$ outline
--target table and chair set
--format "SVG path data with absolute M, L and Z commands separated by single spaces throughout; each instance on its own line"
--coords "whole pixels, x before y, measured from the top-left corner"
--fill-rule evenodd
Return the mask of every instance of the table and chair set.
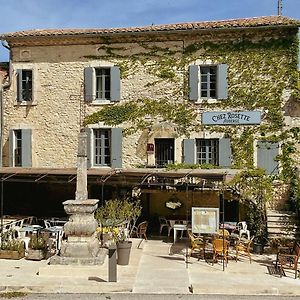
M 189 256 L 190 256 L 197 252 L 198 259 L 202 258 L 207 259 L 207 253 L 212 252 L 212 262 L 214 263 L 219 257 L 223 257 L 227 264 L 231 250 L 235 250 L 235 260 L 238 261 L 241 255 L 247 255 L 251 264 L 251 245 L 252 245 L 254 236 L 250 237 L 250 232 L 247 227 L 247 223 L 245 221 L 239 222 L 227 222 L 220 224 L 218 233 L 210 234 L 201 234 L 201 235 L 192 233 L 191 222 L 183 219 L 171 219 L 164 217 L 159 217 L 160 226 L 159 230 L 160 236 L 166 227 L 169 238 L 173 229 L 173 243 L 175 244 L 177 240 L 178 231 L 182 232 L 180 237 L 181 239 L 186 231 L 190 242 L 190 248 L 191 248 Z
M 25 256 L 28 252 L 30 241 L 32 236 L 41 237 L 47 242 L 48 250 L 53 252 L 54 254 L 59 252 L 64 231 L 63 230 L 63 226 L 67 221 L 59 218 L 39 219 L 33 216 L 23 217 L 16 216 L 16 217 L 9 216 L 5 216 L 2 220 L 1 228 L 1 234 L 0 241 L 9 240 L 16 240 L 20 241 L 24 243 L 25 251 Z

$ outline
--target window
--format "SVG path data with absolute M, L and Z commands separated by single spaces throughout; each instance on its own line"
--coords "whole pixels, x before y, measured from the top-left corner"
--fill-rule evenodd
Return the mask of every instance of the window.
M 219 161 L 218 157 L 219 151 L 219 140 L 217 139 L 197 139 L 196 142 L 196 163 L 199 164 L 206 164 L 219 165 Z
M 189 164 L 210 164 L 217 165 L 226 168 L 231 166 L 231 146 L 230 139 L 226 138 L 222 138 L 218 139 L 183 139 L 183 162 Z
M 32 165 L 31 133 L 31 129 L 17 129 L 15 130 L 10 130 L 9 135 L 9 166 L 12 167 L 31 167 Z
M 85 100 L 88 102 L 95 102 L 118 101 L 120 100 L 120 72 L 119 67 L 115 66 L 111 67 L 89 67 L 85 68 L 84 73 L 85 95 Z
M 22 102 L 26 101 L 27 102 L 31 102 L 33 99 L 33 77 L 32 70 L 17 70 L 17 100 L 18 102 Z
M 100 129 L 96 129 L 92 132 L 94 132 L 94 165 L 97 166 L 110 166 L 111 155 L 110 150 L 110 130 Z
M 197 101 L 203 99 L 227 99 L 227 64 L 221 64 L 219 65 L 193 65 L 189 66 L 189 96 L 190 100 Z
M 122 168 L 122 128 L 86 128 L 88 140 L 87 144 L 88 146 L 87 153 L 88 151 L 88 167 L 103 167 Z

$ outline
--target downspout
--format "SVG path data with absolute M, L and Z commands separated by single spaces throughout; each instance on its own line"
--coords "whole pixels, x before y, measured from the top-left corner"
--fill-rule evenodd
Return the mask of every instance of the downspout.
M 3 142 L 3 138 L 4 118 L 4 110 L 3 95 L 3 91 L 11 86 L 12 71 L 11 56 L 11 50 L 9 46 L 2 40 L 1 42 L 3 47 L 4 47 L 10 51 L 9 54 L 9 68 L 8 81 L 4 84 L 0 83 L 0 123 L 0 167 L 3 167 Z

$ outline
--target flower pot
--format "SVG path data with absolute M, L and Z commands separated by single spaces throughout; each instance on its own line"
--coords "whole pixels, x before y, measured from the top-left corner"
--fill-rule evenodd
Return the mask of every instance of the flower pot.
M 117 263 L 120 265 L 128 265 L 129 263 L 130 253 L 132 245 L 132 242 L 130 241 L 125 241 L 123 242 L 118 242 L 117 245 Z
M 24 257 L 25 256 L 25 252 L 24 251 L 20 252 L 15 250 L 0 250 L 0 259 L 11 259 L 18 260 Z
M 45 250 L 41 250 L 29 249 L 27 254 L 26 259 L 31 260 L 41 260 L 45 258 L 46 254 Z
M 264 250 L 264 245 L 260 243 L 253 243 L 253 252 L 257 254 L 261 254 L 259 255 L 263 254 Z

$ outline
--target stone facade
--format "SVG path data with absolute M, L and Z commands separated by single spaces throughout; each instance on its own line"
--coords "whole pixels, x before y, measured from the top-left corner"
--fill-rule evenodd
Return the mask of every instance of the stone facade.
M 240 169 L 258 164 L 257 145 L 256 140 L 274 141 L 274 135 L 281 155 L 281 147 L 285 142 L 278 137 L 285 130 L 299 125 L 299 109 L 296 97 L 295 71 L 297 70 L 297 53 L 295 45 L 299 22 L 279 17 L 249 20 L 188 24 L 174 26 L 112 30 L 95 32 L 91 31 L 42 31 L 22 32 L 1 37 L 7 41 L 11 48 L 12 66 L 11 86 L 3 92 L 4 102 L 3 167 L 9 166 L 9 131 L 19 129 L 31 129 L 32 161 L 31 168 L 75 168 L 76 164 L 78 134 L 86 117 L 106 107 L 125 103 L 142 101 L 146 99 L 165 99 L 170 103 L 182 103 L 192 107 L 197 114 L 194 130 L 185 135 L 176 133 L 173 124 L 162 118 L 153 119 L 150 127 L 137 129 L 131 135 L 123 135 L 122 146 L 122 168 L 133 168 L 137 166 L 155 167 L 156 162 L 155 151 L 147 151 L 147 145 L 155 143 L 156 138 L 174 138 L 174 163 L 184 163 L 184 139 L 215 139 L 230 138 L 232 154 L 231 158 L 232 166 Z M 224 100 L 212 99 L 189 101 L 189 66 L 214 66 L 223 64 L 227 66 L 228 97 Z M 109 102 L 87 102 L 85 98 L 85 68 L 92 67 L 96 68 L 120 66 L 120 99 L 117 103 Z M 202 112 L 235 111 L 254 111 L 261 111 L 261 123 L 253 125 L 202 126 Z M 33 101 L 29 103 L 17 103 L 17 74 L 20 69 L 31 69 L 33 76 Z M 112 128 L 102 122 L 87 125 L 88 128 Z M 217 201 L 211 200 L 209 196 L 204 199 L 205 204 L 218 206 Z M 131 124 L 125 122 L 117 126 L 124 129 Z

